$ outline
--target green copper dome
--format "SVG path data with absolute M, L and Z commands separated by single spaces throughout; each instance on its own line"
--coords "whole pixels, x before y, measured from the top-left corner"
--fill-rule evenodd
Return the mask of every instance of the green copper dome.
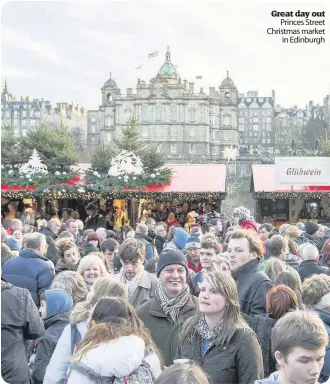
M 173 64 L 171 63 L 164 63 L 160 69 L 158 73 L 160 75 L 165 77 L 168 76 L 172 75 L 176 75 L 176 70 Z

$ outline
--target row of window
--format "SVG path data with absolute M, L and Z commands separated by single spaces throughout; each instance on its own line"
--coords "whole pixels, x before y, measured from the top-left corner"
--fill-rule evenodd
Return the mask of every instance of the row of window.
M 263 117 L 265 118 L 258 117 L 254 116 L 256 117 L 250 117 L 250 119 L 246 119 L 243 117 L 239 117 L 239 123 L 245 123 L 247 121 L 252 119 L 253 123 L 258 123 L 262 121 L 264 122 L 271 123 L 272 119 L 271 117 L 265 117 L 267 118 Z
M 21 122 L 21 126 L 24 127 L 28 126 L 33 127 L 37 126 L 36 125 L 36 121 L 34 119 L 30 119 L 29 122 L 29 123 L 28 125 L 26 120 L 22 120 Z M 17 127 L 19 124 L 19 123 L 18 119 L 13 119 L 12 122 L 13 127 Z
M 27 111 L 22 111 L 21 117 L 24 118 L 31 116 L 30 117 L 40 118 L 40 112 L 38 111 L 32 111 L 28 114 L 27 115 Z M 13 114 L 12 112 L 7 110 L 4 115 L 3 111 L 2 113 L 2 117 L 3 119 L 5 115 L 6 118 L 11 118 L 12 114 L 13 116 L 14 117 L 20 117 L 20 113 L 17 111 L 13 111 Z
M 262 139 L 262 143 L 265 144 L 271 144 L 271 139 Z M 249 140 L 245 139 L 241 139 L 243 140 L 240 140 L 240 144 L 249 144 Z

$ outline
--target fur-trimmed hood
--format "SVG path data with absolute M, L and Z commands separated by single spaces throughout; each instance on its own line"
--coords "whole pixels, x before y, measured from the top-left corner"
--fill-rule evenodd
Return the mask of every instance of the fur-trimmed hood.
M 87 382 L 99 384 L 103 384 L 111 382 L 110 378 L 127 376 L 141 365 L 145 358 L 147 349 L 143 340 L 139 337 L 134 335 L 120 337 L 117 341 L 110 343 L 103 343 L 96 347 L 88 351 L 86 355 L 82 357 L 80 361 L 72 363 L 68 384 L 72 384 L 80 381 L 83 376 L 86 380 L 83 383 Z M 155 364 L 151 361 L 150 367 Z M 155 376 L 158 376 L 160 372 L 157 372 Z

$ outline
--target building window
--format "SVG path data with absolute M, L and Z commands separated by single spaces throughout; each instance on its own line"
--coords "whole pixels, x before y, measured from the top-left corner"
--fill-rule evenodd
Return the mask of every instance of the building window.
M 230 124 L 230 115 L 225 115 L 224 118 L 224 126 L 229 126 Z
M 111 133 L 107 133 L 106 137 L 106 141 L 109 142 L 110 142 L 112 138 L 112 134 Z
M 145 122 L 148 120 L 148 106 L 143 106 L 142 109 L 142 121 Z
M 226 92 L 225 95 L 225 99 L 226 101 L 230 101 L 231 100 L 231 96 L 229 92 Z
M 195 137 L 195 128 L 193 127 L 189 127 L 189 137 Z
M 22 120 L 22 127 L 26 127 L 26 120 Z
M 94 143 L 95 143 L 95 136 L 91 136 L 91 142 Z
M 189 153 L 191 154 L 195 153 L 195 144 L 189 144 Z
M 170 146 L 170 151 L 173 155 L 174 154 L 177 152 L 177 145 L 175 143 L 171 143 Z
M 162 149 L 162 143 L 158 143 L 160 144 L 157 144 L 157 153 L 160 153 Z
M 125 122 L 128 122 L 131 117 L 131 110 L 129 109 L 125 109 L 124 114 L 125 112 Z
M 10 111 L 6 111 L 6 117 L 9 118 L 10 118 Z
M 243 118 L 239 118 L 239 123 L 244 123 L 245 119 Z
M 244 124 L 240 124 L 239 127 L 239 131 L 243 132 L 244 130 Z
M 24 138 L 27 134 L 27 131 L 28 130 L 24 129 L 22 131 L 22 135 Z M 17 136 L 19 134 L 19 130 L 17 130 Z
M 218 155 L 218 147 L 214 147 L 216 146 L 212 147 L 212 155 Z
M 95 124 L 96 120 L 95 116 L 94 118 L 93 116 L 91 119 L 92 124 Z
M 196 119 L 196 113 L 195 109 L 190 109 L 189 112 L 189 121 L 192 123 L 194 123 Z
M 36 118 L 40 118 L 40 111 L 35 111 L 34 115 Z
M 177 107 L 176 105 L 172 105 L 171 108 L 171 120 L 172 122 L 176 122 L 177 120 Z
M 91 128 L 91 132 L 94 133 L 96 132 L 96 128 L 95 125 L 92 125 Z
M 147 138 L 148 138 L 148 127 L 144 126 L 142 127 L 141 128 L 141 133 L 142 137 Z
M 259 122 L 259 118 L 258 117 L 254 117 L 253 120 L 254 123 L 258 123 Z
M 253 131 L 256 131 L 257 133 L 258 129 L 258 124 L 253 124 Z
M 177 134 L 177 127 L 175 126 L 171 126 L 170 129 L 170 134 L 171 138 L 176 138 Z
M 106 97 L 106 100 L 109 102 L 113 101 L 112 100 L 112 96 L 109 92 Z
M 211 125 L 216 125 L 216 115 L 211 115 L 210 117 L 210 121 Z
M 156 121 L 161 121 L 161 105 L 156 105 L 155 110 L 155 117 Z
M 106 126 L 109 127 L 111 126 L 111 117 L 107 117 L 109 118 L 106 118 Z
M 258 132 L 254 132 L 254 137 L 257 137 L 258 136 Z
M 22 117 L 26 118 L 26 112 L 24 109 L 22 112 Z
M 30 119 L 30 125 L 31 127 L 35 127 L 36 123 L 35 125 L 35 120 L 34 119 Z

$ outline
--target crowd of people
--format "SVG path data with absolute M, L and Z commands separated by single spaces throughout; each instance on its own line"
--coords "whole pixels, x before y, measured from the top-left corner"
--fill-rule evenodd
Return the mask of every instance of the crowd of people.
M 192 225 L 181 225 L 172 211 L 161 222 L 150 216 L 134 228 L 126 227 L 118 231 L 108 230 L 100 215 L 83 223 L 76 214 L 64 221 L 54 217 L 39 228 L 27 227 L 18 219 L 13 219 L 6 229 L 1 227 L 1 322 L 1 371 L 3 379 L 10 384 L 63 384 L 118 383 L 172 384 L 176 383 L 251 384 L 313 384 L 330 382 L 330 228 L 311 222 L 288 224 L 275 228 L 270 223 L 258 224 L 245 207 L 237 207 L 229 220 L 215 213 Z

